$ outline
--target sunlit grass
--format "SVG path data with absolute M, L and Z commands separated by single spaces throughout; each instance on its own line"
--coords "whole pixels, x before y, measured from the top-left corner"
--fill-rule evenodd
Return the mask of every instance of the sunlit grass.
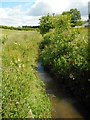
M 50 103 L 48 98 L 45 93 L 44 89 L 44 85 L 38 77 L 35 68 L 37 64 L 38 52 L 38 44 L 41 42 L 42 38 L 42 37 L 38 32 L 34 31 L 24 31 L 6 30 L 2 30 L 2 34 L 4 34 L 4 35 L 2 39 L 2 71 L 2 91 L 3 95 L 2 100 L 3 104 L 2 105 L 2 116 L 5 118 L 48 118 L 51 116 L 50 113 Z

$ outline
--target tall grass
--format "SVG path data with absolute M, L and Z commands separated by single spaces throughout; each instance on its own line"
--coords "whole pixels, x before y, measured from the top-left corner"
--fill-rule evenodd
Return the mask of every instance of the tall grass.
M 38 44 L 41 42 L 42 38 L 40 34 L 38 32 L 34 31 L 23 31 L 7 30 L 3 30 L 2 33 L 2 48 L 3 46 L 2 53 L 2 117 L 5 118 L 48 118 L 51 116 L 50 111 L 50 103 L 48 97 L 46 96 L 44 88 L 44 84 L 40 80 L 37 75 L 37 73 L 35 69 L 37 63 L 38 53 Z

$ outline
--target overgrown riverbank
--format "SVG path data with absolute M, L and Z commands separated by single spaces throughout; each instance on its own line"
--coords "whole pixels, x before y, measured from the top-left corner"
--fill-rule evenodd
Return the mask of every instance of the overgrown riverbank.
M 80 101 L 90 110 L 90 57 L 89 55 L 90 51 L 90 47 L 88 41 L 88 29 L 82 28 L 75 28 L 71 26 L 71 20 L 70 16 L 66 15 L 62 15 L 60 16 L 56 16 L 58 17 L 54 18 L 54 23 L 53 21 L 54 28 L 46 32 L 43 36 L 44 36 L 44 40 L 40 46 L 41 50 L 41 59 L 44 67 L 59 81 L 58 83 L 64 86 L 66 90 L 69 90 L 70 94 Z M 44 24 L 43 19 L 41 22 L 41 33 L 44 31 L 43 26 L 47 24 Z M 48 18 L 47 21 L 52 20 L 49 16 L 47 16 L 44 18 L 42 19 Z M 48 25 L 47 28 L 49 28 Z M 47 23 L 49 24 L 48 21 Z
M 44 85 L 42 81 L 38 78 L 35 68 L 37 64 L 38 54 L 38 46 L 42 39 L 41 35 L 36 31 L 29 31 L 7 30 L 2 29 L 2 32 L 0 38 L 2 42 L 2 117 L 5 118 L 50 118 L 51 116 L 51 109 L 50 102 L 46 94 L 44 89 Z

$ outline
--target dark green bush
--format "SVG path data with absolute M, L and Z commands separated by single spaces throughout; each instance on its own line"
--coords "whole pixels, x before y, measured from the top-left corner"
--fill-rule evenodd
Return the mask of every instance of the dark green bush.
M 65 15 L 63 15 L 58 17 L 55 23 L 55 27 L 56 26 L 54 31 L 46 34 L 44 38 L 43 47 L 41 48 L 45 48 L 42 51 L 41 56 L 43 65 L 50 70 L 51 73 L 55 76 L 63 83 L 71 90 L 73 91 L 73 93 L 84 101 L 88 102 L 90 99 L 90 88 L 89 90 L 90 84 L 90 74 L 89 76 L 90 68 L 90 64 L 87 59 L 88 57 L 89 59 L 88 52 L 88 38 L 87 29 L 82 28 L 80 29 L 76 29 L 71 27 L 70 21 L 70 17 Z

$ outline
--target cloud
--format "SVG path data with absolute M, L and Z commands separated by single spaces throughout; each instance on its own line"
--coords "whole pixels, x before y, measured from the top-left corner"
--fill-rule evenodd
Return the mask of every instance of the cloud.
M 40 1 L 38 2 L 32 6 L 31 11 L 30 9 L 29 15 L 37 16 L 41 16 L 47 14 L 48 13 L 52 13 L 52 11 L 51 6 L 43 1 Z
M 13 8 L 0 8 L 0 25 L 16 26 L 29 25 L 38 25 L 40 16 L 31 16 L 27 15 L 27 11 L 22 10 L 22 6 L 18 5 L 20 6 L 17 6 Z
M 87 16 L 88 12 L 88 1 L 90 0 L 72 0 L 74 1 L 70 0 L 36 0 L 35 4 L 33 5 L 29 11 L 29 15 L 36 16 L 49 14 L 48 13 L 52 14 L 50 13 L 54 13 L 58 14 L 56 13 L 60 14 L 64 11 L 70 10 L 72 8 L 77 8 L 81 13 L 82 17 L 83 17 Z
M 88 2 L 89 2 L 89 0 L 74 0 L 74 1 L 70 2 L 70 4 L 69 4 L 69 9 L 71 9 L 71 8 L 77 8 L 80 12 L 82 17 L 82 19 L 88 19 Z M 70 0 L 71 1 L 71 0 Z
M 36 0 L 35 4 L 32 6 L 29 12 L 29 15 L 38 16 L 45 15 L 49 13 L 51 14 L 54 13 L 60 13 L 64 11 L 62 10 L 66 10 L 68 8 L 69 4 L 68 1 L 70 0 L 64 1 L 66 0 L 59 1 L 61 0 Z
M 38 25 L 39 23 L 39 19 L 40 17 L 49 13 L 51 14 L 53 13 L 60 14 L 64 11 L 70 10 L 72 8 L 77 8 L 81 13 L 83 19 L 87 19 L 88 13 L 88 1 L 90 0 L 35 0 L 31 0 L 33 1 L 33 5 L 31 6 L 29 3 L 24 3 L 15 7 L 0 8 L 0 25 L 18 26 L 27 25 Z M 25 0 L 21 0 L 23 2 L 25 2 Z M 12 2 L 11 0 L 7 0 L 7 1 L 11 1 Z M 15 1 L 17 0 L 13 0 Z M 30 5 L 30 7 L 28 6 Z M 26 0 L 27 1 L 29 0 Z

